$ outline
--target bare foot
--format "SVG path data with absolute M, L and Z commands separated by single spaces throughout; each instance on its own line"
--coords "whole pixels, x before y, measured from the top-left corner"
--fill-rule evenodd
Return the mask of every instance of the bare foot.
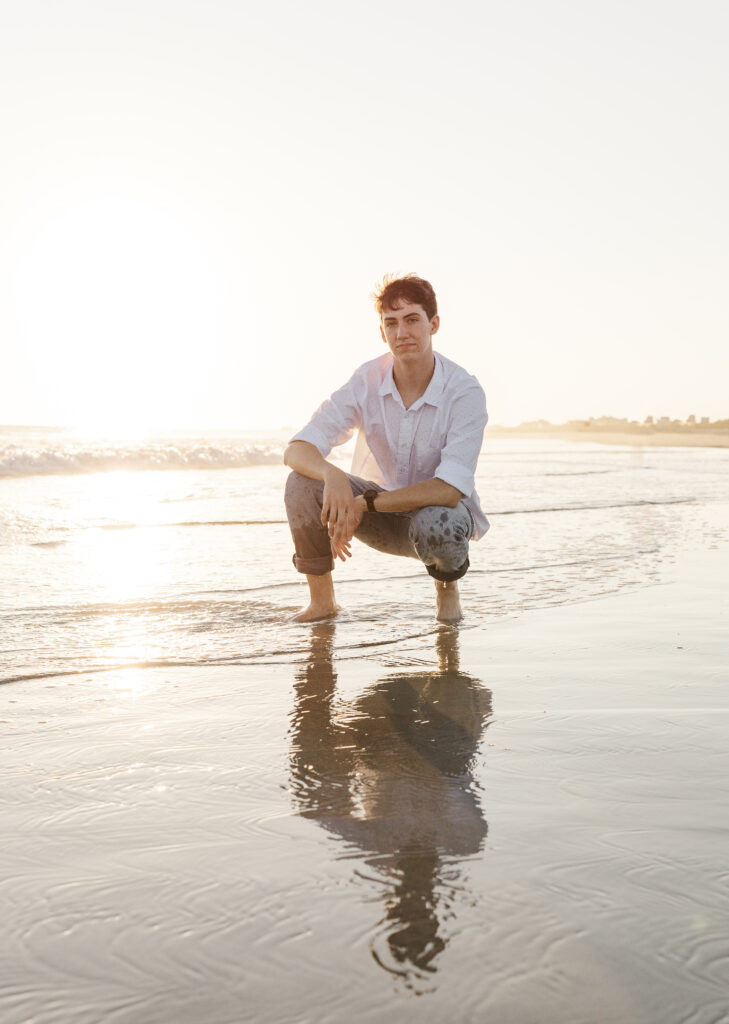
M 319 621 L 331 618 L 337 615 L 341 608 L 338 604 L 316 605 L 312 603 L 292 618 L 293 622 L 307 623 Z
M 305 623 L 314 622 L 334 617 L 341 610 L 335 599 L 333 582 L 331 571 L 321 576 L 307 575 L 307 581 L 309 588 L 310 604 L 296 615 L 291 621 Z
M 463 617 L 459 597 L 457 581 L 445 583 L 440 581 L 435 581 L 436 587 L 436 617 L 439 621 L 449 623 L 460 621 Z

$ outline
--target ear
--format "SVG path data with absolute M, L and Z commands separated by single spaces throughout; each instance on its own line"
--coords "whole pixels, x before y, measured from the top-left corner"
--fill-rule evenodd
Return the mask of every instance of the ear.
M 430 320 L 431 328 L 431 334 L 435 334 L 438 330 L 440 325 L 440 319 L 438 313 Z
M 385 335 L 382 323 L 381 321 L 379 327 L 382 340 L 385 344 L 388 344 L 387 339 Z

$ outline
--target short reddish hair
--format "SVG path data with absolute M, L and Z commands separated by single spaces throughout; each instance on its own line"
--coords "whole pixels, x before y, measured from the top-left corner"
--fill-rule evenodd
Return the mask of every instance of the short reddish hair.
M 372 294 L 376 310 L 381 317 L 385 308 L 394 309 L 396 303 L 402 301 L 421 305 L 430 321 L 437 313 L 437 302 L 435 293 L 431 284 L 413 273 L 401 276 L 385 275 Z

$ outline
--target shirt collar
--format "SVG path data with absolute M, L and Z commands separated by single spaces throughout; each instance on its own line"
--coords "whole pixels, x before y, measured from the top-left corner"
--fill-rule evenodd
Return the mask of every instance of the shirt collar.
M 441 358 L 438 353 L 434 352 L 435 365 L 433 375 L 423 395 L 415 401 L 410 408 L 417 411 L 424 403 L 437 407 L 444 389 L 444 371 Z M 391 360 L 378 391 L 379 396 L 390 394 L 396 398 L 401 399 L 394 380 L 393 369 L 393 361 Z
M 393 373 L 393 361 L 391 358 L 388 367 L 378 390 L 378 395 L 383 396 L 390 394 L 396 396 L 398 393 L 395 385 Z

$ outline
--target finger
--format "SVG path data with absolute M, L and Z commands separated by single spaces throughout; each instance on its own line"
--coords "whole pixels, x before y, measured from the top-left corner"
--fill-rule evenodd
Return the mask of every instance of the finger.
M 346 509 L 339 505 L 333 505 L 329 512 L 329 521 L 335 523 L 341 523 L 345 521 L 348 514 Z
M 333 509 L 330 514 L 328 520 L 331 533 L 332 529 L 337 529 L 341 531 L 346 531 L 347 527 L 348 517 L 347 513 L 341 509 Z
M 351 557 L 350 547 L 348 542 L 340 534 L 335 534 L 330 540 L 330 545 L 334 555 L 344 561 L 345 557 Z

